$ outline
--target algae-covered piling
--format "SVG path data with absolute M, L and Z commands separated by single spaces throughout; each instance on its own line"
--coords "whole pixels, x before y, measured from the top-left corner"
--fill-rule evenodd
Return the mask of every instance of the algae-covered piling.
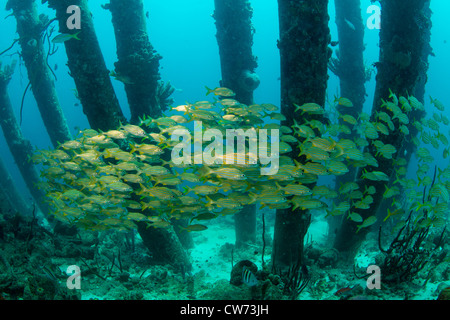
M 115 64 L 115 72 L 122 77 L 127 95 L 131 113 L 130 123 L 138 123 L 140 118 L 144 116 L 161 116 L 161 110 L 167 107 L 158 93 L 158 89 L 160 77 L 159 70 L 159 60 L 162 58 L 153 47 L 150 42 L 146 24 L 142 0 L 112 0 L 109 5 L 104 6 L 111 11 L 117 48 L 117 54 L 118 60 Z
M 328 0 L 297 1 L 278 0 L 280 35 L 278 46 L 280 50 L 281 68 L 281 111 L 288 119 L 283 123 L 287 126 L 294 126 L 294 119 L 299 123 L 303 123 L 314 118 L 324 121 L 322 115 L 300 116 L 300 113 L 296 113 L 294 104 L 301 105 L 308 102 L 313 102 L 324 107 L 327 80 L 328 78 L 327 67 L 331 52 L 328 46 L 330 39 L 328 23 L 329 19 L 328 12 Z M 277 268 L 286 268 L 296 264 L 301 265 L 303 253 L 303 239 L 307 231 L 310 221 L 310 213 L 305 210 L 287 208 L 289 209 L 277 210 L 276 217 L 272 259 Z M 293 154 L 293 158 L 299 158 L 297 154 Z
M 17 31 L 21 48 L 21 56 L 25 62 L 32 91 L 37 103 L 41 116 L 54 147 L 58 147 L 58 143 L 62 143 L 71 139 L 71 135 L 59 101 L 55 87 L 53 76 L 47 62 L 48 57 L 44 47 L 43 38 L 43 34 L 47 32 L 49 20 L 46 15 L 39 15 L 36 4 L 34 0 L 21 1 L 15 0 L 9 0 L 6 5 L 7 10 L 12 10 L 17 22 Z
M 85 113 L 92 128 L 96 129 L 107 130 L 118 127 L 121 122 L 125 124 L 126 120 L 124 117 L 112 85 L 110 76 L 103 57 L 94 27 L 91 13 L 89 9 L 87 0 L 48 0 L 49 7 L 56 10 L 56 14 L 59 24 L 59 32 L 62 34 L 74 34 L 79 32 L 78 38 L 81 40 L 71 39 L 63 43 L 65 47 L 68 59 L 68 66 L 70 70 L 70 74 L 73 78 L 75 82 L 79 98 Z M 67 8 L 72 5 L 77 5 L 80 9 L 82 25 L 82 30 L 68 30 L 67 25 Z
M 235 99 L 247 105 L 253 104 L 253 92 L 259 85 L 259 78 L 255 71 L 257 64 L 256 58 L 253 54 L 252 50 L 254 29 L 251 22 L 253 11 L 250 2 L 246 0 L 233 1 L 227 0 L 215 0 L 215 5 L 214 18 L 217 31 L 216 36 L 218 42 L 222 76 L 221 85 L 231 89 L 236 93 Z M 254 243 L 256 239 L 256 205 L 248 205 L 243 208 L 241 212 L 235 215 L 236 245 L 239 246 L 249 243 Z

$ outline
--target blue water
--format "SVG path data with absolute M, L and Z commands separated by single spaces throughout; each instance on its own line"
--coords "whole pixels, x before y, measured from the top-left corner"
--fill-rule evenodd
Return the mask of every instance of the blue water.
M 163 81 L 170 81 L 178 90 L 174 94 L 175 104 L 203 100 L 205 92 L 204 86 L 217 86 L 221 77 L 217 42 L 215 36 L 216 31 L 213 18 L 214 6 L 213 1 L 196 0 L 189 1 L 179 0 L 166 0 L 164 1 L 144 1 L 145 11 L 150 13 L 147 23 L 150 40 L 155 49 L 164 57 L 160 62 L 160 73 Z M 280 104 L 279 60 L 279 52 L 276 46 L 278 31 L 277 1 L 251 1 L 254 10 L 253 23 L 255 29 L 253 53 L 258 57 L 258 67 L 256 71 L 261 79 L 261 83 L 254 93 L 255 102 Z M 445 1 L 432 1 L 431 8 L 434 13 L 432 18 L 433 24 L 431 44 L 435 56 L 430 59 L 426 97 L 430 95 L 441 100 L 446 105 L 450 105 L 450 97 L 446 94 L 448 76 L 450 72 L 450 29 L 448 25 L 448 14 L 449 4 Z M 77 101 L 72 91 L 75 87 L 73 80 L 67 73 L 65 47 L 61 44 L 58 53 L 50 57 L 50 66 L 58 65 L 56 86 L 62 107 L 69 126 L 73 134 L 77 132 L 76 128 L 89 128 L 87 120 L 80 106 L 74 106 Z M 99 3 L 92 2 L 90 7 L 106 64 L 110 70 L 114 69 L 114 62 L 117 61 L 114 34 L 109 11 L 102 9 Z M 51 144 L 42 122 L 32 93 L 28 92 L 25 99 L 22 128 L 23 135 L 37 148 L 48 148 Z M 22 65 L 17 67 L 16 72 L 9 86 L 9 91 L 13 106 L 18 118 L 22 94 L 28 82 L 26 68 Z M 10 12 L 1 9 L 2 38 L 0 36 L 0 51 L 8 47 L 17 36 L 15 19 L 11 17 L 4 19 Z M 379 30 L 366 28 L 365 33 L 365 64 L 370 65 L 377 61 L 379 52 L 378 42 Z M 0 133 L 0 150 L 4 161 L 15 179 L 20 190 L 27 192 L 2 135 Z M 124 113 L 129 118 L 129 110 L 123 84 L 113 79 L 113 84 Z M 375 75 L 366 85 L 367 96 L 365 109 L 370 111 L 375 85 Z M 330 25 L 332 40 L 337 40 L 337 33 L 334 15 L 334 1 L 329 1 Z M 331 98 L 338 92 L 338 80 L 334 74 L 330 72 L 328 93 Z M 368 0 L 363 0 L 361 5 L 364 22 L 371 17 L 365 10 L 373 4 Z M 49 9 L 38 1 L 38 12 L 54 16 L 53 10 Z M 17 44 L 8 54 L 19 51 L 21 47 Z M 15 57 L 1 57 L 4 64 Z
M 214 6 L 213 1 L 194 0 L 188 2 L 181 0 L 167 0 L 163 1 L 144 1 L 144 10 L 150 14 L 147 23 L 150 40 L 156 51 L 164 57 L 160 62 L 160 72 L 162 80 L 171 82 L 177 89 L 173 95 L 175 105 L 202 100 L 205 96 L 205 85 L 212 87 L 217 86 L 221 77 L 217 42 L 215 36 L 216 31 L 213 18 Z M 276 46 L 279 32 L 276 1 L 251 1 L 254 10 L 253 23 L 255 29 L 253 53 L 258 57 L 258 67 L 256 71 L 262 82 L 254 92 L 255 102 L 260 103 L 272 103 L 278 106 L 280 102 L 279 61 L 279 52 Z M 441 100 L 446 105 L 450 105 L 450 98 L 447 94 L 447 79 L 450 72 L 450 28 L 448 28 L 448 4 L 444 1 L 433 1 L 431 4 L 433 25 L 431 43 L 435 56 L 430 56 L 429 61 L 428 81 L 426 87 L 426 102 L 430 95 Z M 56 85 L 61 105 L 71 131 L 74 136 L 79 129 L 90 127 L 74 95 L 75 83 L 69 75 L 64 47 L 61 43 L 59 51 L 48 60 L 51 67 L 58 66 L 55 72 L 58 78 Z M 45 129 L 31 91 L 28 91 L 25 100 L 21 130 L 26 139 L 39 149 L 50 148 L 51 144 Z M 99 40 L 107 67 L 112 70 L 117 59 L 114 34 L 109 11 L 102 9 L 99 3 L 90 3 Z M 9 92 L 13 107 L 18 119 L 22 95 L 28 81 L 26 69 L 22 63 L 16 67 L 16 71 L 9 86 Z M 379 50 L 378 44 L 379 30 L 365 28 L 365 63 L 369 66 L 378 60 Z M 0 51 L 8 47 L 17 36 L 15 19 L 11 17 L 5 18 L 10 13 L 2 9 L 0 16 L 3 31 L 0 40 Z M 1 133 L 0 134 L 0 150 L 4 161 L 11 173 L 20 191 L 26 195 L 28 192 Z M 129 118 L 130 113 L 123 84 L 117 80 L 112 80 L 116 93 L 125 116 Z M 366 85 L 367 96 L 364 111 L 369 111 L 372 105 L 375 82 L 375 74 Z M 339 92 L 339 83 L 337 77 L 329 71 L 328 97 L 332 98 Z M 329 1 L 331 40 L 337 40 L 337 32 L 334 15 L 334 1 Z M 1 61 L 6 64 L 12 59 L 16 59 L 20 47 L 17 43 L 13 49 L 3 56 Z M 365 11 L 372 3 L 368 0 L 362 0 L 361 5 L 364 23 L 371 16 Z M 55 12 L 38 2 L 38 11 L 53 18 Z

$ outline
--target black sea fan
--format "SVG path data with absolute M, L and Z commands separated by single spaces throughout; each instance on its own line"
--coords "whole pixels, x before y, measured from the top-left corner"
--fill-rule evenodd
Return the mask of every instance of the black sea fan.
M 175 87 L 173 87 L 169 80 L 166 84 L 164 81 L 158 81 L 158 84 L 156 90 L 156 99 L 161 110 L 163 111 L 167 110 L 167 107 L 174 102 L 173 98 L 169 98 L 173 93 L 175 91 Z
M 277 272 L 280 276 L 285 285 L 284 284 L 283 294 L 289 296 L 291 300 L 296 300 L 302 291 L 306 288 L 310 281 L 311 277 L 307 268 L 305 265 L 295 264 L 288 269 L 287 272 L 281 273 L 282 272 Z
M 383 249 L 381 243 L 381 225 L 379 231 L 379 248 L 385 255 L 384 259 L 380 267 L 383 272 L 383 282 L 390 283 L 398 283 L 413 280 L 426 265 L 431 264 L 435 266 L 441 262 L 445 255 L 437 255 L 438 249 L 444 241 L 445 227 L 437 237 L 437 241 L 431 241 L 435 234 L 431 232 L 432 225 L 426 221 L 432 221 L 431 213 L 426 208 L 421 215 L 415 214 L 415 210 L 411 210 L 403 226 L 392 241 L 388 249 Z M 431 195 L 424 190 L 423 203 L 431 201 Z M 431 190 L 436 178 L 436 169 L 435 171 L 434 178 L 429 190 Z

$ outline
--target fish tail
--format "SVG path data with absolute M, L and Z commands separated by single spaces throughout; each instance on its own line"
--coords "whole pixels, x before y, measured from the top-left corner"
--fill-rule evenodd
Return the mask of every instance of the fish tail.
M 275 183 L 277 190 L 282 191 L 285 189 L 277 183 L 279 182 L 275 182 Z
M 168 166 L 172 167 L 172 162 L 170 161 L 171 160 L 167 161 L 163 159 L 160 159 L 161 163 L 161 166 Z
M 161 150 L 163 150 L 169 148 L 170 148 L 170 146 L 166 144 L 162 143 L 164 142 L 162 141 L 158 143 L 158 146 L 164 145 L 161 147 L 160 146 Z
M 389 98 L 393 97 L 394 95 L 391 89 L 389 87 L 389 94 L 390 92 Z
M 294 160 L 293 160 L 296 167 L 296 168 L 301 169 L 302 169 L 302 164 L 297 161 L 295 158 Z
M 160 147 L 161 146 L 164 144 L 164 140 L 160 139 L 160 140 L 157 145 Z M 163 150 L 168 147 L 168 145 L 166 145 L 160 148 Z
M 363 195 L 367 194 L 368 192 L 369 187 L 366 185 L 365 184 L 364 189 Z M 340 187 L 339 190 L 341 189 Z
M 72 35 L 73 39 L 80 40 L 82 40 L 77 36 L 82 32 L 80 31 Z
M 144 211 L 149 208 L 149 207 L 148 203 L 141 201 L 140 203 L 142 207 L 142 211 Z
M 417 213 L 424 205 L 421 203 L 417 202 L 417 206 L 416 211 Z
M 153 226 L 152 225 L 152 224 L 148 222 L 146 222 L 146 229 L 147 229 Z
M 338 149 L 338 153 L 337 154 L 333 156 L 333 158 L 337 158 L 345 154 L 345 151 L 342 146 L 338 145 L 336 145 L 335 148 Z
M 191 190 L 191 188 L 187 186 L 184 186 L 183 188 L 183 192 L 184 194 L 188 194 Z
M 363 179 L 364 177 L 364 176 L 368 174 L 368 173 L 367 169 L 363 169 Z
M 390 209 L 388 209 L 388 214 L 383 221 L 383 222 L 387 221 L 387 220 L 392 214 L 390 211 Z
M 299 145 L 300 153 L 298 155 L 299 157 L 305 154 L 304 152 L 304 148 L 303 144 L 301 144 Z
M 205 197 L 207 200 L 208 201 L 205 205 L 206 207 L 210 207 L 213 206 L 213 201 L 207 194 Z
M 334 103 L 335 103 L 339 102 L 339 97 L 336 96 L 338 95 L 334 95 Z
M 257 195 L 255 193 L 251 192 L 249 192 L 249 197 L 250 195 L 251 200 L 249 204 L 252 204 L 257 201 Z
M 214 91 L 215 90 L 211 89 L 207 86 L 205 86 L 205 87 L 207 91 L 206 95 L 208 95 Z
M 113 158 L 113 156 L 109 149 L 107 149 L 105 150 L 106 156 L 106 158 Z
M 198 171 L 202 176 L 202 178 L 206 179 L 206 176 L 210 175 L 215 172 L 209 167 L 205 165 L 202 166 L 202 167 L 198 169 Z
M 131 149 L 130 153 L 132 154 L 137 151 L 137 149 L 133 144 L 129 143 L 129 146 Z
M 192 231 L 188 229 L 188 228 L 190 224 L 186 227 L 181 224 L 175 224 L 181 231 L 190 232 Z M 193 218 L 191 221 L 192 223 Z
M 401 184 L 400 178 L 398 174 L 396 172 L 396 180 L 391 184 L 393 185 L 397 183 Z
M 423 182 L 424 178 L 420 179 L 422 178 L 418 177 L 418 185 L 420 186 Z
M 136 191 L 136 195 L 140 195 L 144 193 L 146 189 L 144 185 L 141 183 L 139 183 L 141 190 L 137 192 Z
M 383 196 L 384 198 L 387 194 L 389 190 L 388 186 L 386 184 L 385 187 L 385 193 L 384 191 Z

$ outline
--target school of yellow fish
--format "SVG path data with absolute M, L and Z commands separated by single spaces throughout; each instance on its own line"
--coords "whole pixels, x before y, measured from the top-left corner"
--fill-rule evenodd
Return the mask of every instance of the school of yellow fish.
M 246 205 L 257 203 L 272 209 L 292 208 L 305 210 L 322 209 L 334 216 L 343 214 L 359 224 L 358 229 L 368 227 L 376 221 L 375 215 L 363 220 L 359 214 L 351 212 L 351 208 L 369 209 L 376 191 L 373 185 L 361 191 L 354 181 L 337 187 L 315 184 L 320 176 L 345 175 L 350 166 L 366 168 L 361 178 L 376 181 L 387 181 L 384 197 L 394 199 L 385 220 L 405 213 L 404 201 L 400 201 L 400 186 L 407 191 L 409 205 L 416 211 L 428 212 L 424 226 L 444 224 L 444 215 L 448 210 L 450 183 L 450 166 L 441 171 L 430 191 L 432 198 L 424 202 L 418 187 L 431 186 L 428 164 L 434 160 L 427 145 L 437 148 L 444 144 L 443 157 L 449 154 L 447 135 L 439 132 L 440 124 L 448 125 L 449 121 L 442 112 L 445 107 L 437 100 L 430 101 L 440 113 L 429 119 L 409 119 L 408 114 L 414 109 L 424 109 L 423 105 L 413 97 L 397 97 L 393 94 L 383 105 L 387 112 L 376 113 L 376 121 L 370 121 L 369 115 L 361 113 L 358 119 L 346 114 L 339 114 L 346 124 L 332 124 L 328 126 L 316 120 L 295 123 L 291 128 L 280 124 L 285 118 L 274 104 L 244 105 L 233 99 L 234 93 L 226 88 L 208 89 L 207 94 L 214 94 L 214 101 L 201 101 L 171 108 L 173 114 L 154 119 L 147 117 L 138 125 L 127 124 L 106 132 L 89 129 L 81 131 L 78 138 L 64 143 L 54 150 L 40 150 L 31 157 L 34 163 L 42 165 L 40 188 L 44 190 L 56 218 L 85 229 L 94 230 L 116 229 L 123 230 L 136 228 L 135 222 L 144 222 L 149 227 L 170 227 L 175 219 L 188 219 L 190 223 L 184 228 L 189 231 L 200 231 L 207 228 L 200 221 L 237 213 Z M 275 129 L 280 131 L 279 152 L 279 171 L 273 175 L 261 175 L 261 163 L 206 165 L 177 165 L 165 156 L 178 143 L 170 139 L 173 131 L 182 128 L 188 129 L 192 121 L 202 121 L 204 130 L 212 128 L 223 131 L 234 128 Z M 418 146 L 419 167 L 417 174 L 419 181 L 406 178 L 406 160 L 397 155 L 395 147 L 378 140 L 379 135 L 388 135 L 390 131 L 400 130 L 407 135 L 410 122 L 420 131 L 420 136 L 412 139 Z M 378 170 L 377 157 L 395 158 L 397 176 L 393 185 L 388 187 L 389 176 Z M 313 102 L 295 106 L 298 113 L 325 114 L 325 108 Z M 348 133 L 353 131 L 359 134 L 354 140 L 336 138 L 341 132 Z M 353 104 L 346 98 L 335 99 L 335 105 L 351 108 Z M 304 164 L 288 156 L 292 151 L 304 156 Z M 364 147 L 372 143 L 376 148 L 377 154 L 364 153 Z M 248 148 L 244 153 L 224 154 L 228 156 L 250 158 Z M 344 202 L 330 204 L 340 195 L 346 195 Z

